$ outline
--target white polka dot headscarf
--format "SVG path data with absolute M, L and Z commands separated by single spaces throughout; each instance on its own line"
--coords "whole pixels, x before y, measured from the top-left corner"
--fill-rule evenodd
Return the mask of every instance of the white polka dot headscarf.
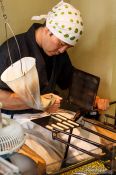
M 81 37 L 83 30 L 83 22 L 80 13 L 80 11 L 76 9 L 71 5 L 68 3 L 64 3 L 66 2 L 62 1 L 55 6 L 52 9 L 47 15 L 34 16 L 33 15 L 32 20 L 42 20 L 40 19 L 45 18 L 46 20 L 46 27 L 58 38 L 66 43 L 67 43 L 73 46 L 77 43 L 78 39 Z

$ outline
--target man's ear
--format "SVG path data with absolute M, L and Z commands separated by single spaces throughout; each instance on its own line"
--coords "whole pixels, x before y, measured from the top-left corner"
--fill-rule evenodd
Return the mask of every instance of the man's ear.
M 50 30 L 46 27 L 44 27 L 44 30 L 47 34 L 49 31 Z

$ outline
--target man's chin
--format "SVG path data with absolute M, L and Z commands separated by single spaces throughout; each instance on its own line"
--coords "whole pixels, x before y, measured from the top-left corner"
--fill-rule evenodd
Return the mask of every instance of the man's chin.
M 49 56 L 53 56 L 61 54 L 58 52 L 54 52 L 50 51 L 52 52 L 48 51 L 45 51 L 45 53 Z
M 45 51 L 46 55 L 51 56 L 55 55 L 52 53 L 54 52 L 46 52 Z
M 50 53 L 46 54 L 49 56 L 54 56 L 56 54 Z
M 59 55 L 59 53 L 53 52 L 47 52 L 46 54 L 49 56 Z

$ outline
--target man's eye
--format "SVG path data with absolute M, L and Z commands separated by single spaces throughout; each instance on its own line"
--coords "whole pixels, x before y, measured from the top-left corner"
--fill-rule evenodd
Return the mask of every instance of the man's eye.
M 60 46 L 64 46 L 65 44 L 61 42 L 60 41 Z
M 61 44 L 60 42 L 60 46 L 63 46 L 62 42 Z

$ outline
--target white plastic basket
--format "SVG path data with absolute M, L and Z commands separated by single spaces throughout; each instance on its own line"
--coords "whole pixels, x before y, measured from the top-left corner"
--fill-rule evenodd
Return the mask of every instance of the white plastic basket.
M 15 151 L 16 151 L 24 144 L 26 135 L 25 135 L 23 130 L 21 126 L 14 120 L 13 119 L 3 118 L 2 121 L 3 119 L 3 123 L 5 123 L 5 127 L 4 125 L 3 128 L 0 128 L 0 155 L 11 154 Z

